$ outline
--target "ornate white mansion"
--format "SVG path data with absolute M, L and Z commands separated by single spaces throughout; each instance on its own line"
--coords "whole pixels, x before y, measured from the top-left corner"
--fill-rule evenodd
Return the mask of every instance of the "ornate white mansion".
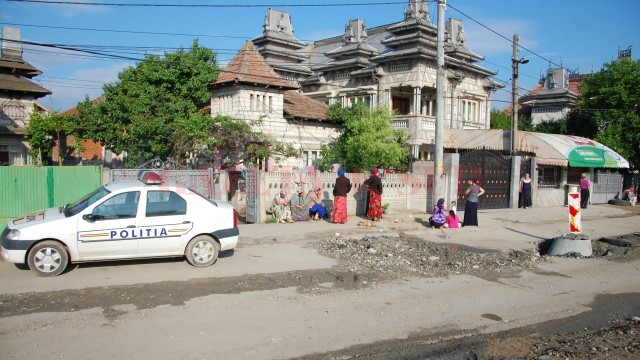
M 446 67 L 445 92 L 445 104 L 436 104 L 436 50 L 437 28 L 431 21 L 426 0 L 410 0 L 401 22 L 371 28 L 367 28 L 364 20 L 359 19 L 347 21 L 343 35 L 317 41 L 308 45 L 295 37 L 291 18 L 287 12 L 270 9 L 266 13 L 262 34 L 246 44 L 212 86 L 212 115 L 223 114 L 249 120 L 262 120 L 262 127 L 272 138 L 297 144 L 302 148 L 304 155 L 300 165 L 313 165 L 322 143 L 327 143 L 339 133 L 339 124 L 326 123 L 326 110 L 318 104 L 330 105 L 338 102 L 347 107 L 355 102 L 363 102 L 372 106 L 384 106 L 394 110 L 397 114 L 393 127 L 407 132 L 411 156 L 429 160 L 434 144 L 436 106 L 445 106 L 445 129 L 489 129 L 491 93 L 501 87 L 489 77 L 496 74 L 476 64 L 484 58 L 469 50 L 462 21 L 451 18 L 446 23 L 445 63 Z M 318 102 L 302 100 L 301 93 Z M 300 101 L 307 101 L 301 107 Z M 314 111 L 310 111 L 312 102 Z

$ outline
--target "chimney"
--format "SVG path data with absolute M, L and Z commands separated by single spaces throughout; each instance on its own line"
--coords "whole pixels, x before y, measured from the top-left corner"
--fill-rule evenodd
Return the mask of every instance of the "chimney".
M 22 48 L 21 37 L 19 28 L 5 26 L 3 29 L 2 36 L 1 52 L 0 55 L 3 58 L 7 58 L 22 59 Z

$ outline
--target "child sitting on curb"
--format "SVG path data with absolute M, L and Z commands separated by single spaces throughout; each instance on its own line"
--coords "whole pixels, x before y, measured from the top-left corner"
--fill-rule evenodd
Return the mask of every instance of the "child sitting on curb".
M 446 222 L 445 227 L 452 228 L 459 228 L 459 218 L 457 214 L 456 214 L 454 210 L 450 210 L 448 215 L 446 219 Z

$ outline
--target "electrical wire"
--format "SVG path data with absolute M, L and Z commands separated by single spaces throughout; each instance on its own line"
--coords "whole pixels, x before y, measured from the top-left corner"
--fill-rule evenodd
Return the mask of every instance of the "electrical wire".
M 462 15 L 486 29 L 498 36 L 513 44 L 513 39 L 510 39 L 494 30 L 472 17 L 458 9 L 448 3 L 448 6 Z M 517 46 L 522 49 L 543 60 L 544 60 L 550 64 L 552 64 L 558 68 L 565 69 L 565 67 L 561 65 L 555 64 L 552 60 L 548 59 L 529 49 L 519 44 Z
M 116 3 L 94 2 L 61 1 L 39 0 L 4 0 L 9 2 L 30 3 L 34 3 L 56 5 L 72 5 L 95 6 L 131 7 L 157 7 L 194 8 L 260 8 L 283 7 L 343 7 L 366 6 L 380 6 L 406 4 L 406 1 L 378 2 L 350 3 L 327 3 L 305 4 L 217 4 L 169 4 L 147 3 Z

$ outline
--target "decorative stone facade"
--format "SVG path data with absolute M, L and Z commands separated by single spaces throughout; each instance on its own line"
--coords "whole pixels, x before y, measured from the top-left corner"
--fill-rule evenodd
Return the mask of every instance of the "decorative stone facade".
M 346 25 L 343 35 L 317 41 L 312 44 L 305 44 L 294 37 L 291 17 L 285 12 L 269 8 L 266 14 L 262 34 L 252 40 L 266 61 L 280 76 L 300 86 L 303 93 L 328 105 L 338 102 L 346 106 L 359 101 L 373 106 L 380 105 L 395 110 L 398 115 L 394 124 L 394 128 L 404 130 L 408 135 L 408 145 L 416 158 L 428 158 L 434 148 L 436 100 L 436 52 L 437 27 L 431 22 L 426 0 L 410 0 L 404 14 L 404 20 L 389 25 L 367 28 L 363 19 L 350 20 Z M 445 83 L 445 127 L 455 129 L 489 129 L 490 95 L 500 86 L 489 77 L 496 74 L 476 64 L 484 58 L 469 50 L 462 22 L 457 19 L 449 19 L 446 24 L 447 32 L 445 47 L 446 78 Z

